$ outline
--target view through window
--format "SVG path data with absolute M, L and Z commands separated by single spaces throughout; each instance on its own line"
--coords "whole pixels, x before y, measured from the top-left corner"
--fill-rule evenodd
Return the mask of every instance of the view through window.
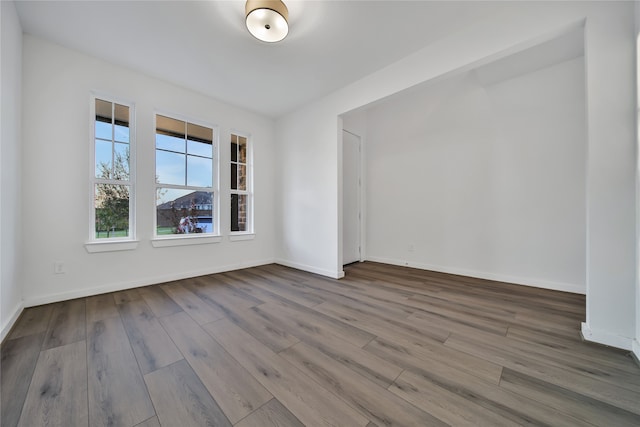
M 181 235 L 201 233 L 217 234 L 214 204 L 214 132 L 212 128 L 161 115 L 156 115 L 156 235 Z
M 251 231 L 251 217 L 250 212 L 252 195 L 251 190 L 249 155 L 249 147 L 247 137 L 232 134 L 230 147 L 231 155 L 231 183 L 230 187 L 231 193 L 231 232 L 247 232 Z
M 129 238 L 132 234 L 132 198 L 131 159 L 130 121 L 131 107 L 102 99 L 95 98 L 94 145 L 94 158 L 93 191 L 94 195 L 93 218 L 94 226 L 92 240 L 102 239 Z

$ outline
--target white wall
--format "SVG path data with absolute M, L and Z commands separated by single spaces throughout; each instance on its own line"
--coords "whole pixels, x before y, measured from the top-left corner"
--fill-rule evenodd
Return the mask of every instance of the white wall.
M 587 247 L 587 318 L 582 328 L 584 338 L 606 344 L 629 349 L 634 331 L 635 306 L 634 301 L 636 260 L 635 251 L 635 196 L 635 164 L 636 152 L 635 135 L 634 62 L 635 40 L 633 36 L 633 2 L 609 4 L 605 2 L 593 5 L 594 13 L 589 15 L 586 34 L 586 53 L 589 144 L 588 148 L 587 217 L 588 222 Z
M 273 196 L 274 124 L 272 120 L 221 103 L 196 93 L 62 47 L 29 35 L 24 35 L 23 110 L 23 138 L 24 144 L 22 217 L 25 225 L 23 234 L 25 266 L 24 291 L 26 305 L 30 305 L 265 263 L 273 262 L 275 245 Z M 219 125 L 220 134 L 222 230 L 225 235 L 229 225 L 229 165 L 229 135 L 231 130 L 251 133 L 254 145 L 255 221 L 255 240 L 230 242 L 226 235 L 221 243 L 174 247 L 154 248 L 151 244 L 155 211 L 154 131 L 153 122 L 156 109 Z M 90 203 L 90 95 L 92 90 L 133 101 L 135 105 L 137 134 L 137 236 L 140 242 L 136 250 L 88 254 L 84 245 L 88 238 Z M 53 274 L 55 261 L 65 262 L 67 273 Z
M 581 330 L 587 339 L 623 348 L 630 348 L 635 331 L 635 143 L 633 2 L 506 2 L 492 17 L 431 44 L 418 52 L 279 120 L 277 124 L 277 134 L 280 157 L 278 180 L 282 189 L 279 216 L 283 232 L 278 257 L 289 264 L 337 277 L 342 274 L 339 245 L 341 240 L 339 221 L 341 209 L 339 168 L 341 164 L 337 116 L 423 82 L 435 79 L 520 50 L 556 36 L 584 24 L 586 43 L 585 63 L 586 71 L 588 140 L 587 153 L 587 256 L 586 260 L 587 318 Z
M 337 193 L 338 167 L 338 154 L 336 141 L 339 135 L 338 117 L 329 110 L 320 112 L 314 104 L 310 109 L 303 109 L 284 118 L 277 130 L 276 137 L 278 144 L 278 187 L 280 191 L 277 198 L 280 238 L 280 246 L 277 256 L 277 261 L 282 264 L 336 278 L 343 275 L 337 263 L 341 264 L 341 237 L 337 234 L 339 215 Z M 325 140 L 327 144 L 317 143 Z
M 585 202 L 586 130 L 583 58 L 578 58 L 498 83 L 486 85 L 470 72 L 398 97 L 370 110 L 367 116 L 367 213 L 367 259 L 383 262 L 581 293 L 585 293 L 585 263 L 586 227 Z
M 0 126 L 1 130 L 0 161 L 0 312 L 0 341 L 4 338 L 22 310 L 22 297 L 20 272 L 22 232 L 21 199 L 21 97 L 22 45 L 22 31 L 13 2 L 4 1 L 0 3 L 1 31 L 1 46 L 0 97 L 1 101 Z

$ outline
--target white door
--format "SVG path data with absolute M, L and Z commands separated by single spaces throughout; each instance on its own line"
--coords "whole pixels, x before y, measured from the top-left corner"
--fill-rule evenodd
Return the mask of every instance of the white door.
M 360 211 L 360 201 L 361 197 L 360 188 L 360 137 L 347 131 L 343 131 L 343 265 L 358 261 L 360 261 L 360 222 L 361 218 Z

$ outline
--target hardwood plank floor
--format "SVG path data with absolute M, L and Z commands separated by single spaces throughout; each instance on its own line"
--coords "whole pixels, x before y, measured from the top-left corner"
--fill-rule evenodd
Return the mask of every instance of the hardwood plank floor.
M 112 317 L 119 317 L 118 307 L 115 302 L 113 294 L 102 294 L 96 296 L 88 297 L 86 300 L 86 321 L 88 325 L 96 321 L 103 320 Z
M 123 323 L 142 373 L 146 374 L 162 367 L 167 366 L 183 358 L 171 339 L 143 300 L 135 300 L 118 305 L 119 310 Z
M 130 426 L 135 425 L 155 415 L 154 409 L 152 404 L 139 367 L 137 363 L 121 319 L 117 316 L 90 323 L 86 346 L 87 350 L 88 380 L 88 402 L 91 425 L 98 426 Z
M 9 339 L 12 339 L 39 333 L 47 330 L 53 309 L 55 305 L 53 304 L 34 307 L 24 311 L 20 317 L 20 321 L 16 323 L 9 336 Z
M 44 336 L 43 332 L 7 340 L 2 347 L 2 355 L 0 363 L 1 373 L 0 371 L 1 384 L 0 395 L 1 401 L 2 417 L 0 425 L 4 427 L 15 427 L 19 420 L 22 408 L 29 386 L 29 381 L 25 381 L 25 378 L 32 378 Z
M 219 307 L 210 305 L 207 301 L 203 300 L 196 295 L 189 291 L 186 287 L 191 279 L 186 279 L 183 284 L 179 283 L 174 283 L 160 286 L 163 291 L 171 298 L 192 318 L 200 325 L 223 318 L 225 314 Z
M 640 426 L 640 369 L 629 353 L 580 341 L 579 328 L 585 312 L 585 296 L 368 262 L 347 266 L 344 279 L 335 280 L 277 265 L 271 265 L 171 282 L 26 309 L 2 345 L 0 427 L 87 426 L 163 427 L 202 425 L 249 427 L 290 426 L 506 426 L 510 425 L 585 426 Z
M 182 310 L 182 308 L 161 289 L 160 286 L 149 286 L 145 287 L 139 288 L 139 292 L 146 303 L 157 317 L 174 314 Z
M 277 400 L 274 398 L 235 425 L 237 427 L 305 427 L 302 423 Z
M 319 386 L 309 377 L 245 332 L 225 319 L 211 323 L 207 326 L 213 337 L 218 341 L 257 379 L 302 422 L 306 425 L 317 426 L 335 426 L 339 425 L 364 426 L 368 423 L 367 419 L 326 389 Z
M 86 313 L 85 309 L 86 303 L 85 299 L 74 299 L 76 300 L 67 301 L 55 304 L 53 310 L 43 345 L 43 349 L 47 349 L 72 343 L 78 341 L 84 340 L 86 335 L 86 325 L 85 323 Z
M 232 357 L 225 350 L 220 344 L 213 339 L 192 319 L 185 313 L 178 313 L 173 315 L 162 318 L 161 322 L 188 362 L 201 379 L 205 386 L 216 400 L 231 422 L 235 422 L 244 417 L 274 397 Z
M 205 426 L 232 426 L 229 421 L 187 362 L 183 360 L 151 373 L 145 376 L 145 380 L 158 415 L 160 423 L 169 426 L 194 427 Z
M 447 424 L 430 415 L 384 388 L 379 387 L 367 378 L 357 375 L 347 367 L 339 363 L 303 343 L 299 343 L 292 347 L 279 353 L 287 360 L 322 386 L 340 397 L 364 416 L 382 425 L 391 426 L 446 426 Z
M 26 427 L 41 426 L 69 426 L 86 425 L 88 420 L 87 405 L 87 385 L 86 381 L 87 367 L 86 347 L 84 342 L 77 342 L 45 350 L 41 352 L 36 366 L 18 425 Z
M 154 416 L 135 426 L 136 427 L 161 427 L 157 416 Z

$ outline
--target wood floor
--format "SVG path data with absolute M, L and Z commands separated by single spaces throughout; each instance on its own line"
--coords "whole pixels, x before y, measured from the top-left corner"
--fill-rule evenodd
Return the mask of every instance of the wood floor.
M 640 426 L 640 369 L 626 352 L 581 342 L 578 329 L 586 306 L 583 296 L 372 263 L 347 266 L 345 279 L 333 280 L 275 265 L 201 277 L 26 309 L 2 347 L 1 378 L 1 427 L 26 426 L 239 426 L 494 426 L 527 425 L 568 426 Z

